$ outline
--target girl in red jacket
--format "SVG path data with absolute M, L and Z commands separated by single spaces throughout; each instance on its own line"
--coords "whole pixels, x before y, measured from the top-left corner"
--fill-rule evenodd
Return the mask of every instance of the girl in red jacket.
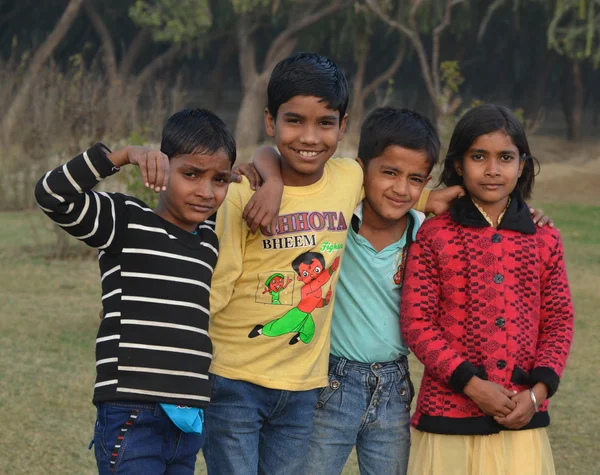
M 534 163 L 523 127 L 508 109 L 492 105 L 482 105 L 471 110 L 461 119 L 453 132 L 441 180 L 447 186 L 461 184 L 468 195 L 456 201 L 451 210 L 424 223 L 410 252 L 402 295 L 401 326 L 404 339 L 425 367 L 416 410 L 411 422 L 413 429 L 409 473 L 423 475 L 525 475 L 547 475 L 555 473 L 550 446 L 545 427 L 549 425 L 548 400 L 556 391 L 571 347 L 574 315 L 563 257 L 563 248 L 559 232 L 551 227 L 536 228 L 524 199 L 530 196 L 534 180 Z

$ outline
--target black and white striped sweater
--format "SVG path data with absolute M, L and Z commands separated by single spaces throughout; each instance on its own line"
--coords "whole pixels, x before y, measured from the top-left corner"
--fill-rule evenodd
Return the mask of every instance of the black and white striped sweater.
M 141 201 L 123 194 L 91 191 L 98 182 L 118 171 L 106 155 L 108 151 L 101 143 L 43 176 L 36 186 L 36 199 L 42 210 L 68 233 L 99 250 L 99 264 L 101 276 L 103 315 L 96 341 L 96 379 L 93 402 L 116 400 L 137 400 L 205 407 L 210 399 L 208 372 L 212 356 L 212 346 L 208 333 L 210 284 L 218 253 L 218 241 L 212 220 L 199 225 L 196 234 L 192 234 L 162 219 Z

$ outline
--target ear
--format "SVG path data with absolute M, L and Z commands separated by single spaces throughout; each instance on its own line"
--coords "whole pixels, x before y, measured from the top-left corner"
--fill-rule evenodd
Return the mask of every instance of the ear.
M 345 132 L 347 123 L 348 115 L 347 113 L 346 113 L 340 122 L 340 128 L 338 136 L 338 141 L 340 141 L 343 139 Z
M 520 178 L 522 174 L 527 158 L 523 160 L 519 160 L 519 166 L 518 177 Z
M 356 160 L 356 161 L 361 167 L 363 171 L 363 174 L 365 171 L 365 165 L 361 159 L 359 158 L 361 157 L 357 157 Z
M 462 161 L 460 160 L 454 160 L 453 165 L 454 163 L 454 167 L 458 175 L 462 177 L 463 175 L 463 168 Z
M 265 126 L 266 134 L 270 137 L 274 137 L 275 135 L 275 119 L 267 108 L 265 108 L 264 115 Z

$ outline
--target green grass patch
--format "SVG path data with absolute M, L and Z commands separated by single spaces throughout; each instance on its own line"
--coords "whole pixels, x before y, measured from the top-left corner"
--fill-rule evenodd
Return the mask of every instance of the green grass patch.
M 25 213 L 0 213 L 0 361 L 0 460 L 4 461 L 0 472 L 9 474 L 96 473 L 93 453 L 86 448 L 92 437 L 95 409 L 91 403 L 94 374 L 94 343 L 100 307 L 99 274 L 96 259 L 49 260 L 57 238 L 54 230 L 40 212 Z M 549 431 L 558 473 L 566 475 L 600 473 L 600 459 L 597 455 L 600 381 L 597 363 L 599 348 L 600 320 L 596 317 L 600 302 L 600 207 L 568 204 L 535 203 L 556 221 L 565 244 L 567 265 L 576 311 L 575 343 L 561 386 L 550 406 L 552 421 Z M 417 386 L 422 373 L 422 366 L 411 356 L 411 370 Z M 353 454 L 343 472 L 347 475 L 359 474 L 356 459 Z M 196 473 L 206 473 L 200 457 Z

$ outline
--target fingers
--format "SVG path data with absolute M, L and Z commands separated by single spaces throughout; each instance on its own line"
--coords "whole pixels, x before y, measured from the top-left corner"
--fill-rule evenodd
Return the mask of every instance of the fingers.
M 504 387 L 500 387 L 499 389 L 501 393 L 507 397 L 509 399 L 517 394 L 517 391 L 511 390 L 508 389 Z
M 240 183 L 242 181 L 242 177 L 238 172 L 237 166 L 236 168 L 232 170 L 230 178 L 230 182 Z
M 156 174 L 157 176 L 156 167 L 156 157 L 150 153 L 145 154 L 145 161 L 147 173 L 147 181 L 149 188 L 154 188 L 156 181 Z

